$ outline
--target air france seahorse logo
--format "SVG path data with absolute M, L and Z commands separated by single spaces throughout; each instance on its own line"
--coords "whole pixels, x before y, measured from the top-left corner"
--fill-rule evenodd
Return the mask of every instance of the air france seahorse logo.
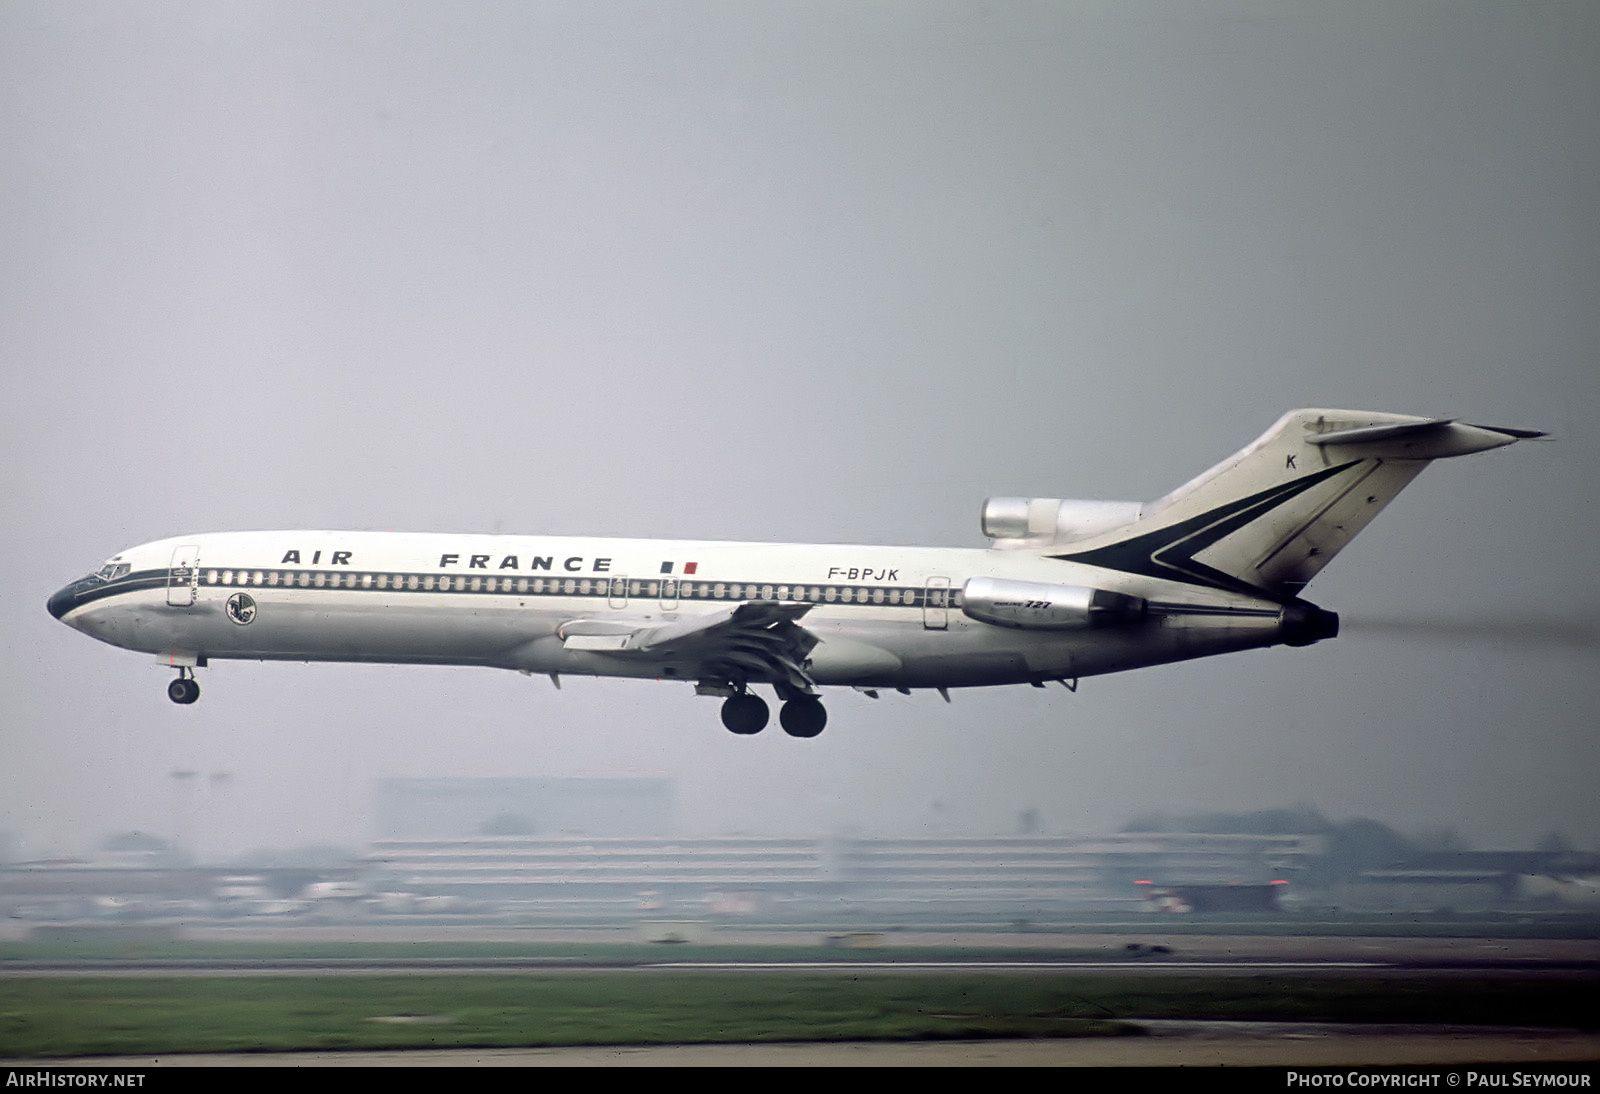
M 257 604 L 250 595 L 239 591 L 228 598 L 225 607 L 226 613 L 232 622 L 241 625 L 247 625 L 254 620 L 257 610 Z

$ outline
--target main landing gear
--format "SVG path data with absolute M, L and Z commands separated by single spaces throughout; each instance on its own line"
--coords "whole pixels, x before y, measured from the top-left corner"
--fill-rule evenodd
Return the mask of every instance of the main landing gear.
M 735 734 L 750 735 L 761 732 L 769 720 L 769 706 L 762 698 L 748 690 L 728 697 L 721 708 L 721 718 L 725 727 Z M 797 738 L 812 738 L 821 733 L 827 723 L 827 713 L 819 699 L 813 696 L 795 695 L 784 702 L 780 711 L 780 723 L 785 732 Z
M 167 688 L 167 693 L 172 702 L 182 705 L 193 704 L 199 697 L 200 689 L 191 669 L 184 667 L 179 669 L 179 677 L 170 682 Z
M 820 734 L 827 724 L 827 713 L 820 700 L 814 697 L 796 697 L 785 702 L 780 712 L 780 723 L 785 732 L 794 737 L 801 738 L 813 738 Z
M 768 723 L 769 711 L 767 703 L 754 693 L 745 692 L 729 696 L 721 707 L 721 719 L 725 727 L 735 734 L 752 735 L 761 731 Z

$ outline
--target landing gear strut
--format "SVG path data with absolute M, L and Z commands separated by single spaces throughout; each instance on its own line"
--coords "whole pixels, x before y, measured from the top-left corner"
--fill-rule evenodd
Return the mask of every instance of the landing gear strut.
M 179 668 L 180 676 L 170 682 L 167 688 L 167 693 L 172 702 L 182 705 L 192 704 L 198 699 L 200 692 L 198 684 L 194 677 L 191 669 L 185 668 Z

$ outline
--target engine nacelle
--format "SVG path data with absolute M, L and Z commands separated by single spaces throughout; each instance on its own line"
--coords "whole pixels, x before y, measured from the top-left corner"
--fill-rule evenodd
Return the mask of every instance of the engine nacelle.
M 998 540 L 1024 540 L 1037 543 L 1056 543 L 1082 539 L 1132 523 L 1142 514 L 1143 504 L 1137 502 L 1041 498 L 991 497 L 983 505 L 980 524 L 986 537 Z
M 1093 588 L 982 577 L 970 578 L 963 586 L 961 608 L 971 618 L 987 623 L 1014 628 L 1056 630 L 1130 623 L 1143 618 L 1147 611 L 1147 602 L 1140 598 Z

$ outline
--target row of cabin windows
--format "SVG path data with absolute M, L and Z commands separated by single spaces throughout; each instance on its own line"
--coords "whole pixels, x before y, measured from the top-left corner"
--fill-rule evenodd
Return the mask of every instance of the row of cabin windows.
M 450 575 L 208 569 L 203 576 L 206 584 L 268 587 L 389 589 L 406 591 L 479 592 L 550 595 L 703 599 L 764 600 L 916 606 L 921 604 L 920 590 L 911 588 L 865 587 L 643 580 L 623 578 L 545 578 Z M 944 607 L 948 590 L 929 590 L 929 604 Z

